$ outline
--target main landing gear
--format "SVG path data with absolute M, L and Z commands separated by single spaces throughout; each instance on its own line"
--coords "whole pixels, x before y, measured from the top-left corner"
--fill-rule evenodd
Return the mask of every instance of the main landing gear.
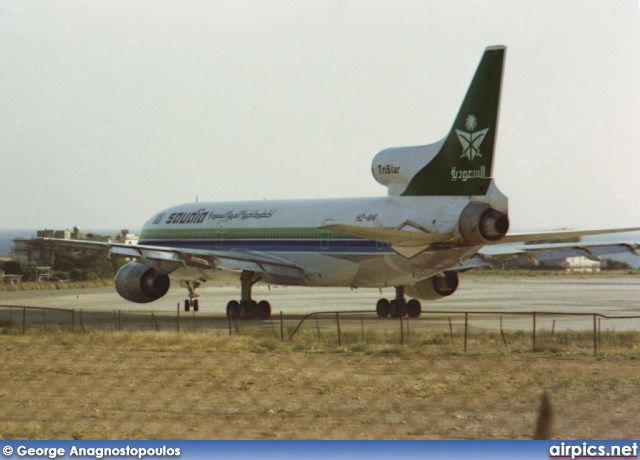
M 422 311 L 420 302 L 416 299 L 412 299 L 407 302 L 404 295 L 405 293 L 405 286 L 395 286 L 396 294 L 395 298 L 391 301 L 384 298 L 380 299 L 377 303 L 376 308 L 377 315 L 382 318 L 387 317 L 398 318 L 403 317 L 408 315 L 411 318 L 416 318 L 420 316 Z
M 227 305 L 227 316 L 231 319 L 241 319 L 245 320 L 256 319 L 267 320 L 271 318 L 271 307 L 268 301 L 263 301 L 257 302 L 251 299 L 251 288 L 262 278 L 253 271 L 244 270 L 240 276 L 241 284 L 241 299 L 239 302 L 235 300 L 230 301 Z
M 186 281 L 182 284 L 188 289 L 189 293 L 189 298 L 184 300 L 184 311 L 189 312 L 192 306 L 194 312 L 199 311 L 199 294 L 196 293 L 196 289 L 200 287 L 201 283 L 197 281 Z

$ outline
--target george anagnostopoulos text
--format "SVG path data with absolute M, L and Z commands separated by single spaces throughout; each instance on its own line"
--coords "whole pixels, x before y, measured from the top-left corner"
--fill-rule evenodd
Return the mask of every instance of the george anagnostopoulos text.
M 30 448 L 21 445 L 14 450 L 19 457 L 30 457 L 34 458 L 43 457 L 53 459 L 67 455 L 71 457 L 83 457 L 101 459 L 105 457 L 111 457 L 136 458 L 140 459 L 158 457 L 179 457 L 181 454 L 180 448 L 173 448 L 165 446 L 160 447 L 140 448 L 127 446 L 125 447 L 83 447 L 71 446 L 68 450 L 64 448 Z M 6 456 L 8 452 L 4 452 Z

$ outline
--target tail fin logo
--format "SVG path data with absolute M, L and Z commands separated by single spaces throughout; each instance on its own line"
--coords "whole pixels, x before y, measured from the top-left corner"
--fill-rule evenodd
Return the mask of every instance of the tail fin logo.
M 471 161 L 478 157 L 482 158 L 482 155 L 480 151 L 480 146 L 489 130 L 489 128 L 474 132 L 473 131 L 477 126 L 477 119 L 475 115 L 469 115 L 466 119 L 465 126 L 470 132 L 466 132 L 458 129 L 455 130 L 462 147 L 462 153 L 460 158 L 466 157 L 467 159 Z

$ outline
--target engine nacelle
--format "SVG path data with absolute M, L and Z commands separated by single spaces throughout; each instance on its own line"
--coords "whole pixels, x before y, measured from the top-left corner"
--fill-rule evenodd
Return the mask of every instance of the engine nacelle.
M 455 292 L 459 283 L 459 279 L 456 272 L 444 272 L 444 276 L 434 276 L 425 280 L 423 280 L 415 284 L 406 286 L 405 292 L 408 296 L 419 299 L 426 300 L 435 300 L 449 296 Z
M 166 294 L 169 288 L 170 283 L 168 275 L 159 271 L 154 268 L 144 264 L 136 262 L 132 262 L 121 267 L 116 274 L 115 279 L 115 287 L 120 296 L 129 301 L 137 303 L 146 303 L 154 301 L 160 298 Z
M 474 245 L 497 241 L 503 238 L 506 234 L 509 228 L 509 220 L 508 215 L 492 208 L 488 204 L 477 202 L 471 202 L 465 207 L 460 216 L 459 225 L 460 233 L 466 242 Z

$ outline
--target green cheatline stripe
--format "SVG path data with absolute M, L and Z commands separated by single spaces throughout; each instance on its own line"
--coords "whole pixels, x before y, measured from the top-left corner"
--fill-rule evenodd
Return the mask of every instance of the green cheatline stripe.
M 349 239 L 356 240 L 360 238 L 316 228 L 252 228 L 244 229 L 232 228 L 214 229 L 210 228 L 196 229 L 144 229 L 139 236 L 141 240 L 167 239 L 186 240 L 193 239 L 213 239 L 217 238 L 246 239 L 316 239 L 320 238 L 329 239 Z

